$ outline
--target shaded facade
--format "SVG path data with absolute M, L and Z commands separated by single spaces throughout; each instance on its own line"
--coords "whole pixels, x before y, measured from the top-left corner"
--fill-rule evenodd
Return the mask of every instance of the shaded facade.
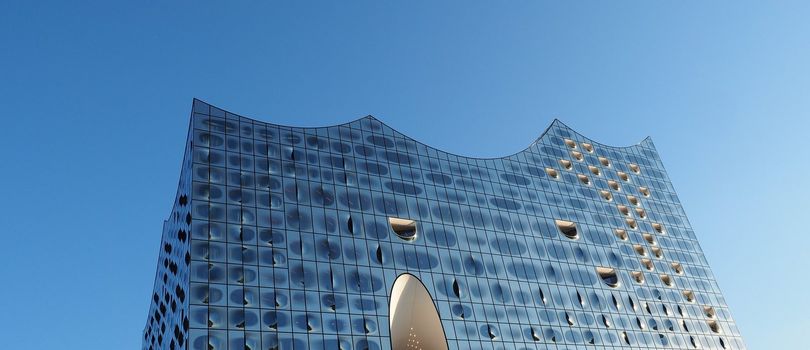
M 630 147 L 611 147 L 594 142 L 556 121 L 525 150 L 503 158 L 481 159 L 453 155 L 419 143 L 371 117 L 332 127 L 302 128 L 275 125 L 245 118 L 195 100 L 177 195 L 172 214 L 164 225 L 154 292 L 143 339 L 143 349 L 569 349 L 637 348 L 642 349 L 742 349 L 746 348 L 650 138 Z

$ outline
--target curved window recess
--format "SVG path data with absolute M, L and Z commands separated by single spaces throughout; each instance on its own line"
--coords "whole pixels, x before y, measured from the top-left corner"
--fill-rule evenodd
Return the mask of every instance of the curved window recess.
M 565 312 L 565 318 L 569 326 L 574 326 L 575 324 L 574 320 L 568 312 Z
M 656 232 L 663 234 L 665 234 L 665 231 L 663 227 L 660 223 L 652 223 L 652 227 L 654 228 Z
M 644 209 L 640 208 L 636 208 L 635 210 L 637 214 L 637 216 L 641 218 L 642 219 L 646 219 L 647 217 L 646 211 Z
M 637 222 L 633 219 L 626 219 L 627 226 L 634 230 L 638 228 Z
M 629 181 L 629 177 L 626 173 L 619 171 L 618 170 L 617 174 L 620 179 L 626 182 Z
M 559 174 L 558 173 L 555 169 L 546 167 L 548 168 L 545 168 L 546 174 L 555 179 L 557 179 L 559 178 Z
M 608 184 L 610 188 L 616 191 L 620 191 L 621 189 L 618 183 L 619 182 L 617 182 L 613 180 L 608 180 Z
M 615 269 L 614 268 L 600 267 L 596 267 L 596 271 L 599 276 L 606 285 L 612 288 L 615 288 L 619 286 L 619 279 Z
M 715 318 L 716 314 L 715 310 L 713 307 L 709 306 L 704 306 L 704 308 L 703 308 L 705 316 L 709 318 Z
M 626 216 L 630 216 L 630 214 L 629 210 L 626 206 L 622 205 L 617 205 L 618 210 L 622 215 Z
M 561 233 L 568 238 L 573 240 L 578 239 L 578 231 L 575 223 L 570 221 L 560 220 L 554 220 L 560 232 Z
M 683 317 L 684 315 L 685 317 L 685 312 L 683 308 L 682 309 L 681 305 L 677 305 L 677 311 L 679 315 Z
M 719 325 L 717 321 L 713 320 L 708 320 L 707 323 L 711 331 L 718 334 L 721 333 L 720 325 Z
M 487 335 L 490 337 L 488 338 L 494 340 L 499 337 L 498 336 L 498 329 L 494 327 L 496 326 L 490 325 L 486 325 L 487 329 Z M 415 345 L 412 345 L 407 348 L 412 349 L 413 349 Z M 415 342 L 418 344 L 415 346 L 419 346 L 419 342 Z M 421 349 L 421 347 L 420 347 L 416 349 Z
M 562 159 L 561 160 L 560 158 L 559 163 L 563 169 L 568 170 L 572 170 L 573 166 L 571 161 Z
M 594 151 L 592 144 L 588 143 L 582 143 L 582 148 L 588 152 L 589 153 L 593 153 Z
M 646 197 L 650 197 L 650 192 L 648 188 L 646 187 L 639 187 L 639 189 L 638 189 L 641 194 Z
M 665 274 L 663 274 L 659 276 L 661 280 L 665 285 L 669 287 L 673 287 L 674 286 L 674 282 L 670 276 Z
M 693 348 L 699 348 L 699 346 L 694 336 L 690 336 L 689 339 L 689 341 Z
M 646 241 L 651 245 L 655 245 L 657 244 L 653 235 L 648 233 L 645 233 L 642 235 L 645 240 Z
M 634 205 L 635 206 L 640 206 L 640 203 L 637 197 L 630 195 L 628 195 L 627 198 L 630 204 Z
M 599 192 L 601 197 L 606 200 L 608 201 L 612 201 L 613 197 L 611 193 L 611 192 L 604 190 L 600 190 Z
M 376 251 L 376 257 L 377 261 L 379 264 L 383 264 L 384 263 L 383 258 L 383 252 L 381 246 L 378 245 Z
M 640 172 L 640 169 L 638 165 L 636 164 L 631 163 L 630 165 L 629 163 L 629 169 L 630 167 L 631 171 L 637 174 L 641 173 Z
M 623 340 L 627 345 L 631 345 L 630 339 L 629 338 L 626 332 L 622 332 L 621 335 L 621 336 Z
M 542 340 L 542 339 L 539 332 L 538 331 L 535 327 L 530 327 L 531 331 L 531 335 L 533 340 L 535 341 L 539 341 Z
M 414 241 L 417 237 L 417 232 L 416 221 L 414 220 L 389 217 L 388 220 L 390 225 L 392 229 L 399 238 L 406 241 Z
M 722 338 L 719 338 L 719 342 L 722 348 L 724 349 L 728 349 L 728 348 L 725 342 Z
M 633 311 L 637 311 L 637 307 L 635 302 L 634 301 L 631 296 L 628 296 L 628 301 Z
M 610 162 L 607 158 L 603 157 L 598 157 L 598 159 L 601 164 L 606 167 L 610 167 Z
M 642 272 L 638 271 L 634 271 L 630 273 L 632 278 L 635 282 L 639 284 L 643 284 L 644 282 L 644 276 Z
M 604 315 L 601 315 L 601 317 L 603 325 L 607 328 L 611 328 L 611 323 L 608 318 Z
M 655 257 L 660 259 L 661 258 L 663 257 L 663 251 L 658 247 L 653 247 L 652 246 L 651 251 Z
M 646 326 L 642 320 L 638 317 L 636 317 L 636 323 L 639 328 L 639 329 L 643 330 L 646 329 Z
M 681 264 L 677 262 L 672 262 L 671 265 L 672 268 L 675 273 L 679 275 L 682 275 L 684 272 L 682 264 Z
M 588 166 L 588 168 L 593 174 L 598 176 L 602 174 L 601 173 L 600 169 L 594 166 Z
M 684 290 L 682 293 L 683 296 L 686 301 L 692 303 L 695 301 L 695 295 L 693 291 L 689 290 Z
M 662 310 L 666 316 L 672 316 L 672 312 L 670 310 L 666 305 L 667 304 L 662 304 Z M 671 328 L 670 326 L 670 330 L 672 330 Z
M 391 291 L 389 321 L 392 350 L 404 350 L 414 348 L 413 344 L 418 344 L 420 348 L 443 350 L 448 349 L 447 342 L 437 310 L 430 295 L 420 280 L 411 274 L 403 274 L 396 279 Z
M 649 271 L 653 271 L 654 269 L 654 265 L 652 261 L 652 260 L 645 258 L 640 260 L 641 264 Z
M 633 245 L 633 248 L 636 253 L 641 256 L 646 256 L 647 254 L 645 249 L 642 245 L 638 244 L 634 244 L 636 245 Z
M 572 140 L 568 139 L 564 139 L 565 144 L 572 149 L 576 149 L 577 147 L 577 143 Z
M 586 185 L 590 185 L 590 181 L 588 177 L 584 175 L 580 174 L 577 175 L 577 176 L 580 181 L 581 182 Z
M 625 241 L 628 240 L 628 236 L 626 230 L 620 229 L 616 229 L 615 228 L 614 233 L 618 239 Z
M 582 153 L 577 151 L 572 151 L 571 153 L 572 157 L 573 157 L 578 161 L 583 161 L 584 159 L 584 157 Z

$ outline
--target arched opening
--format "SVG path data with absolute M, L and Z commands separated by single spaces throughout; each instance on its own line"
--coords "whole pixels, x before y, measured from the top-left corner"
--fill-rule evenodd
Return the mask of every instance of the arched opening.
M 596 267 L 596 271 L 599 276 L 605 284 L 612 288 L 618 287 L 620 283 L 618 276 L 614 268 L 600 267 Z
M 391 217 L 387 219 L 392 229 L 399 238 L 406 241 L 414 241 L 417 237 L 416 220 L 404 219 Z
M 390 300 L 389 320 L 392 350 L 422 349 L 441 350 L 448 349 L 446 338 L 437 310 L 429 293 L 420 280 L 411 274 L 402 274 L 396 280 L 392 288 Z
M 560 232 L 565 236 L 570 239 L 578 239 L 578 233 L 576 225 L 574 222 L 562 220 L 554 220 Z

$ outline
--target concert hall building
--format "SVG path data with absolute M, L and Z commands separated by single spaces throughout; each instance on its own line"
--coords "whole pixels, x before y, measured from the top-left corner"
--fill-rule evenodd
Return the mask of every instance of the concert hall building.
M 171 215 L 164 223 L 156 277 L 142 345 L 143 350 L 393 349 L 742 349 L 746 348 L 654 145 L 650 138 L 627 148 L 597 143 L 556 120 L 523 151 L 500 158 L 473 158 L 448 153 L 413 140 L 371 116 L 329 127 L 294 127 L 261 122 L 194 100 L 179 184 Z

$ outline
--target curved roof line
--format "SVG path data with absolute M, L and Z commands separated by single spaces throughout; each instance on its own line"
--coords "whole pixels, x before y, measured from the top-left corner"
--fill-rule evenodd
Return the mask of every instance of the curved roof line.
M 650 135 L 643 139 L 638 143 L 626 146 L 614 146 L 601 143 L 581 134 L 556 118 L 552 122 L 544 131 L 527 146 L 520 150 L 504 156 L 494 157 L 479 157 L 462 155 L 437 148 L 415 139 L 391 126 L 372 115 L 369 115 L 345 122 L 331 125 L 321 126 L 295 126 L 278 124 L 259 120 L 228 111 L 224 109 L 217 107 L 194 97 L 194 103 L 198 102 L 225 112 L 231 114 L 257 122 L 284 127 L 302 129 L 321 129 L 345 126 L 361 122 L 364 120 L 372 120 L 391 130 L 402 137 L 428 148 L 450 155 L 461 158 L 483 160 L 493 160 L 510 158 L 525 152 L 538 144 L 552 129 L 556 127 L 564 129 L 595 145 L 608 148 L 617 149 L 625 149 L 638 147 L 645 143 L 652 141 Z
M 640 146 L 645 143 L 653 141 L 652 140 L 651 136 L 647 136 L 640 141 L 634 144 L 623 146 L 618 146 L 610 145 L 596 141 L 578 132 L 560 120 L 555 118 L 552 122 L 552 126 L 556 123 L 561 125 L 563 127 L 581 137 L 588 140 L 592 144 L 615 149 L 621 149 L 632 148 Z

